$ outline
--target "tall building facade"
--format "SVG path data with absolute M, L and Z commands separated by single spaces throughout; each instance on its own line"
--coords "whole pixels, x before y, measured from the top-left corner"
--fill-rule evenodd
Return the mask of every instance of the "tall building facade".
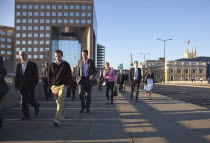
M 43 67 L 45 62 L 47 61 L 49 62 L 54 61 L 54 51 L 58 49 L 62 50 L 64 53 L 64 59 L 73 67 L 77 66 L 77 62 L 81 57 L 81 51 L 86 48 L 89 52 L 89 58 L 96 60 L 97 48 L 96 50 L 97 24 L 93 0 L 28 0 L 15 0 L 15 34 L 14 53 L 15 57 L 14 61 L 15 65 L 19 62 L 19 58 L 18 51 L 21 50 L 27 51 L 29 60 L 36 62 L 38 66 L 39 70 Z
M 103 69 L 105 66 L 105 46 L 103 46 L 99 44 L 97 44 L 97 68 L 99 69 Z
M 9 73 L 13 72 L 13 66 L 14 64 L 13 65 L 14 58 L 13 60 L 14 54 L 13 55 L 14 51 L 14 29 L 13 27 L 3 26 L 0 25 L 0 56 L 2 56 L 4 61 L 4 65 L 7 70 Z

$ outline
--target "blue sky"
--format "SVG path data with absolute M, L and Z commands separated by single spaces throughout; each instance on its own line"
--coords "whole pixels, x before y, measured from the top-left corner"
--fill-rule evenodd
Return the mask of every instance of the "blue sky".
M 163 57 L 163 42 L 155 39 L 159 38 L 166 39 L 171 38 L 174 40 L 166 42 L 166 60 L 173 60 L 184 57 L 184 49 L 187 45 L 187 41 L 191 40 L 190 46 L 197 46 L 197 56 L 210 56 L 210 7 L 210 0 L 132 0 L 95 0 L 95 4 L 98 26 L 98 42 L 106 47 L 106 59 L 115 69 L 121 63 L 123 63 L 126 69 L 130 63 L 130 54 L 133 53 L 133 59 L 143 63 L 143 56 L 138 53 L 150 53 L 150 55 L 146 56 L 146 59 L 158 59 L 159 57 Z M 0 25 L 14 26 L 14 0 L 0 0 Z

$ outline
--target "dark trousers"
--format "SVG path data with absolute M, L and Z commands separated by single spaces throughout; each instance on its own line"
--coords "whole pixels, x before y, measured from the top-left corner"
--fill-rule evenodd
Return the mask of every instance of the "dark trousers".
M 112 102 L 113 100 L 113 94 L 114 82 L 106 82 L 106 97 L 108 101 L 111 97 Z M 109 93 L 111 89 L 111 96 L 109 96 Z
M 102 91 L 102 85 L 103 84 L 99 83 L 99 91 Z
M 2 104 L 4 97 L 3 95 L 0 95 L 0 106 Z M 3 117 L 3 109 L 0 109 L 0 119 L 4 118 Z
M 124 82 L 120 82 L 119 87 L 119 91 L 122 91 L 123 90 L 123 86 Z
M 23 87 L 20 91 L 21 96 L 20 97 L 20 103 L 21 109 L 23 113 L 23 116 L 26 117 L 30 117 L 28 103 L 32 105 L 32 107 L 36 109 L 36 107 L 37 109 L 39 105 L 34 98 L 35 87 L 31 88 L 30 90 L 28 90 L 24 88 Z
M 135 90 L 136 95 L 136 99 L 138 99 L 139 90 L 140 82 L 138 80 L 134 80 L 133 82 L 132 80 L 131 87 L 131 97 L 133 97 L 133 94 Z
M 44 93 L 46 97 L 46 99 L 50 98 L 52 94 L 52 92 L 50 88 L 48 83 L 43 83 Z
M 82 77 L 81 82 L 78 86 L 79 90 L 79 94 L 81 102 L 81 108 L 83 109 L 87 108 L 85 109 L 89 110 L 91 103 L 91 96 L 92 84 L 91 86 L 90 82 L 88 78 L 83 78 Z
M 72 98 L 75 97 L 76 88 L 71 87 L 73 88 L 69 87 L 67 89 L 67 97 L 71 97 L 71 95 L 73 95 Z

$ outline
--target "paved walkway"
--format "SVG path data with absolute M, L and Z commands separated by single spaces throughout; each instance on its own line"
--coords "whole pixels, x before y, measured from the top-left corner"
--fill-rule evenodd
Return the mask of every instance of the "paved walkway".
M 52 123 L 55 112 L 55 105 L 54 100 L 49 101 L 39 100 L 41 107 L 40 113 L 37 117 L 33 117 L 34 110 L 31 110 L 32 119 L 27 121 L 20 121 L 21 114 L 19 106 L 11 107 L 7 112 L 5 124 L 3 130 L 0 131 L 0 142 L 11 143 L 68 143 L 72 142 L 79 143 L 108 143 L 112 142 L 123 143 L 197 143 L 205 143 L 210 142 L 210 110 L 202 107 L 176 100 L 163 96 L 157 94 L 153 94 L 153 100 L 150 100 L 143 98 L 143 91 L 140 92 L 140 102 L 136 103 L 130 100 L 129 92 L 127 91 L 115 98 L 115 103 L 107 105 L 104 92 L 98 92 L 97 87 L 93 87 L 91 114 L 79 114 L 80 106 L 79 98 L 77 97 L 75 101 L 71 102 L 69 98 L 65 100 L 67 112 L 66 119 L 62 120 L 60 127 L 54 127 Z
M 192 84 L 187 84 L 179 83 L 175 84 L 174 82 L 174 84 L 170 83 L 165 84 L 161 83 L 157 83 L 155 84 L 162 85 L 168 85 L 177 86 L 181 86 L 194 87 L 208 88 L 210 88 L 210 84 L 196 84 L 198 83 Z

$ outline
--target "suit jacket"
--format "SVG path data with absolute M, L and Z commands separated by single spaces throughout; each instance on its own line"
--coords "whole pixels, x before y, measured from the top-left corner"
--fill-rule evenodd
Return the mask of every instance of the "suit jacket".
M 46 84 L 48 84 L 48 67 L 43 67 L 42 70 L 41 74 L 42 82 Z
M 82 80 L 83 72 L 82 74 L 83 69 L 82 71 L 83 65 L 83 60 L 79 60 L 78 63 L 77 69 L 76 80 L 77 84 L 80 84 L 81 78 Z M 90 77 L 92 75 L 95 77 L 97 73 L 95 66 L 95 64 L 93 60 L 88 59 L 88 77 Z M 93 80 L 89 81 L 92 83 L 90 84 L 93 84 Z
M 21 63 L 18 64 L 16 68 L 15 84 L 15 88 L 21 90 L 24 86 L 24 88 L 29 90 L 33 88 L 35 88 L 35 87 L 37 84 L 39 80 L 38 69 L 36 63 L 29 61 L 28 61 L 25 71 L 24 76 L 22 72 L 22 67 Z
M 134 80 L 135 68 L 131 68 L 130 71 L 129 78 L 131 82 Z M 142 77 L 141 74 L 141 70 L 142 69 L 138 68 L 138 80 L 137 78 L 138 82 L 141 82 Z
M 125 76 L 123 72 L 122 74 L 122 78 L 120 80 L 120 73 L 118 73 L 117 78 L 117 83 L 124 83 L 125 79 Z

